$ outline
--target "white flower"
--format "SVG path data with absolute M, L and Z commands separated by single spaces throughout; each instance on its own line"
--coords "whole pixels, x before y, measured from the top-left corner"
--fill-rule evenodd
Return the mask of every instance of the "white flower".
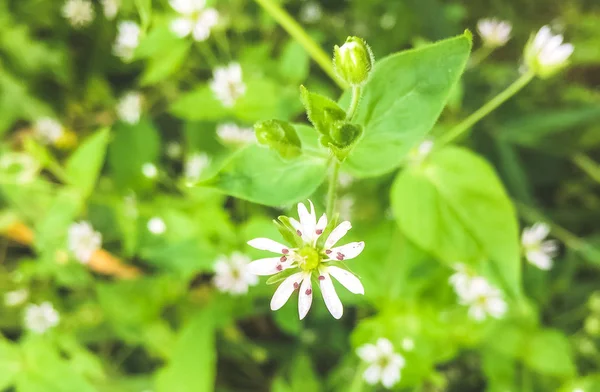
M 158 170 L 156 166 L 152 163 L 147 162 L 149 163 L 144 163 L 142 166 L 142 174 L 147 178 L 151 179 L 156 178 L 158 174 Z
M 142 106 L 142 96 L 139 92 L 132 91 L 125 94 L 119 101 L 116 108 L 118 117 L 123 121 L 130 124 L 135 124 L 139 122 L 141 116 Z
M 364 361 L 370 365 L 363 374 L 363 378 L 369 385 L 374 385 L 379 382 L 388 389 L 393 387 L 401 379 L 401 370 L 405 365 L 405 360 L 401 355 L 395 352 L 392 343 L 387 339 L 381 338 L 374 344 L 365 344 L 357 349 L 357 355 Z
M 116 16 L 120 7 L 120 0 L 101 0 L 101 3 L 103 7 L 103 12 L 106 18 L 110 20 L 114 19 Z
M 525 50 L 525 59 L 529 67 L 538 75 L 544 77 L 549 76 L 566 65 L 568 59 L 574 51 L 574 45 L 567 43 L 563 43 L 563 36 L 553 34 L 549 26 L 543 26 L 533 38 L 529 40 Z
M 94 252 L 101 248 L 102 235 L 94 230 L 89 222 L 82 221 L 78 223 L 74 223 L 69 227 L 68 234 L 68 245 L 70 250 L 78 261 L 85 264 L 89 262 Z
M 210 87 L 215 95 L 222 103 L 226 107 L 232 107 L 238 99 L 246 93 L 246 86 L 243 81 L 242 76 L 242 71 L 241 66 L 237 63 L 230 63 L 228 66 L 215 68 L 213 72 L 213 78 L 210 83 Z
M 477 24 L 477 29 L 483 41 L 483 45 L 494 48 L 502 46 L 506 44 L 510 38 L 512 26 L 508 21 L 501 21 L 493 18 L 491 19 L 480 19 Z
M 558 243 L 553 240 L 545 240 L 550 231 L 549 225 L 542 223 L 536 223 L 532 227 L 523 229 L 521 242 L 524 250 L 527 261 L 532 264 L 543 270 L 550 270 L 553 265 L 553 258 L 556 254 L 558 249 Z
M 197 41 L 205 41 L 210 35 L 212 28 L 217 25 L 219 17 L 218 12 L 213 8 L 205 8 L 206 0 L 169 0 L 171 7 L 181 15 L 172 21 L 170 27 L 172 32 L 179 37 L 182 38 L 192 34 L 193 39 Z
M 178 142 L 172 141 L 166 145 L 166 154 L 169 158 L 174 159 L 176 159 L 180 157 L 182 153 L 182 148 L 181 146 Z
M 507 312 L 507 305 L 503 298 L 500 290 L 494 287 L 484 278 L 480 276 L 476 276 L 470 280 L 465 291 L 460 297 L 460 303 L 469 307 L 469 316 L 477 321 L 484 321 L 488 315 L 495 318 L 500 318 Z
M 18 184 L 24 184 L 32 182 L 40 169 L 40 165 L 38 161 L 28 154 L 17 152 L 7 152 L 0 155 L 0 183 L 4 181 L 17 183 Z
M 469 289 L 469 285 L 473 277 L 473 276 L 468 270 L 465 265 L 460 263 L 455 263 L 453 268 L 456 272 L 450 276 L 449 280 L 449 284 L 452 286 L 459 297 L 464 297 Z
M 259 277 L 252 273 L 248 267 L 250 260 L 246 255 L 235 251 L 230 257 L 220 256 L 215 263 L 215 272 L 214 283 L 219 291 L 229 293 L 233 295 L 240 295 L 248 292 L 248 287 L 256 285 Z
M 35 135 L 43 142 L 47 144 L 54 144 L 62 137 L 64 133 L 64 129 L 60 122 L 51 118 L 45 117 L 37 120 L 33 127 Z
M 187 184 L 192 185 L 198 181 L 201 175 L 204 171 L 210 164 L 211 160 L 209 156 L 205 153 L 199 153 L 197 152 L 190 155 L 186 160 L 184 168 L 184 176 Z
M 313 294 L 311 278 L 315 277 L 318 281 L 326 307 L 335 319 L 340 319 L 343 314 L 343 307 L 334 287 L 331 275 L 351 292 L 355 294 L 364 294 L 364 289 L 358 278 L 346 270 L 332 264 L 355 258 L 364 250 L 364 242 L 354 242 L 341 246 L 333 247 L 352 227 L 349 221 L 342 222 L 331 232 L 322 246 L 318 245 L 317 241 L 326 228 L 328 222 L 327 217 L 324 213 L 317 221 L 313 204 L 309 201 L 311 209 L 310 213 L 304 204 L 298 203 L 299 222 L 293 218 L 288 219 L 301 240 L 301 246 L 294 248 L 287 246 L 266 238 L 256 238 L 247 243 L 257 249 L 270 251 L 280 256 L 255 260 L 249 265 L 250 271 L 258 275 L 274 275 L 291 268 L 296 272 L 286 277 L 276 290 L 271 301 L 271 310 L 278 310 L 285 304 L 295 290 L 299 290 L 298 302 L 299 318 L 303 319 L 311 308 Z
M 158 235 L 163 234 L 166 230 L 166 225 L 163 219 L 159 217 L 152 217 L 147 223 L 147 229 L 153 234 Z
M 78 28 L 83 27 L 89 24 L 93 21 L 95 13 L 93 6 L 91 1 L 87 0 L 67 0 L 64 4 L 62 8 L 62 13 L 64 17 L 68 20 L 73 27 Z
M 318 22 L 321 18 L 323 13 L 321 7 L 318 3 L 314 2 L 310 2 L 305 4 L 300 11 L 300 18 L 303 22 L 308 23 L 314 23 Z
M 118 31 L 116 39 L 113 45 L 113 53 L 125 61 L 130 61 L 133 57 L 135 50 L 139 44 L 139 39 L 141 30 L 139 25 L 132 21 L 121 21 L 118 25 Z
M 24 319 L 25 328 L 31 331 L 39 334 L 43 334 L 49 329 L 58 325 L 60 318 L 58 313 L 49 302 L 44 302 L 39 305 L 31 304 L 26 307 Z
M 26 289 L 20 289 L 5 293 L 4 298 L 4 302 L 5 306 L 9 307 L 13 307 L 18 306 L 24 303 L 27 299 L 29 295 L 29 291 Z
M 233 123 L 226 123 L 218 125 L 216 132 L 221 141 L 227 144 L 247 144 L 256 141 L 254 130 L 250 128 L 242 128 Z

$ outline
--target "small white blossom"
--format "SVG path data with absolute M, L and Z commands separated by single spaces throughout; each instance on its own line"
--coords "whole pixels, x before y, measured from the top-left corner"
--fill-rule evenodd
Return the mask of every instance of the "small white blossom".
M 392 343 L 387 339 L 381 338 L 374 344 L 365 344 L 357 349 L 357 355 L 365 362 L 369 365 L 363 374 L 363 378 L 369 385 L 374 385 L 380 382 L 384 387 L 389 389 L 393 387 L 396 383 L 400 381 L 401 375 L 401 370 L 405 365 L 405 360 L 403 356 L 395 352 Z
M 40 165 L 37 160 L 28 154 L 17 152 L 8 152 L 0 155 L 0 182 L 4 181 L 17 183 L 18 184 L 24 184 L 32 182 L 40 169 Z
M 199 153 L 197 152 L 190 155 L 186 160 L 184 168 L 184 176 L 187 184 L 192 185 L 197 182 L 202 174 L 206 168 L 210 165 L 211 161 L 210 157 L 205 153 Z
M 318 22 L 322 17 L 323 12 L 321 6 L 316 2 L 309 2 L 302 7 L 300 11 L 300 18 L 304 23 L 308 23 L 310 24 Z
M 88 0 L 67 0 L 64 4 L 62 8 L 62 14 L 70 23 L 73 27 L 78 28 L 88 25 L 93 21 L 95 14 L 92 2 Z
M 567 64 L 568 59 L 574 51 L 574 45 L 567 43 L 563 43 L 563 36 L 559 34 L 554 36 L 549 26 L 543 26 L 538 32 L 528 43 L 525 50 L 525 59 L 529 67 L 537 74 L 542 77 L 550 76 Z
M 95 231 L 94 230 L 89 222 L 82 221 L 78 223 L 74 223 L 69 227 L 68 234 L 68 247 L 71 252 L 79 262 L 86 264 L 89 262 L 92 256 L 101 246 L 102 239 L 101 234 Z
M 11 291 L 4 294 L 4 302 L 5 306 L 9 307 L 13 307 L 18 306 L 22 304 L 26 301 L 29 296 L 29 291 L 26 289 L 19 289 L 17 290 Z
M 147 228 L 152 234 L 159 235 L 163 234 L 166 230 L 166 225 L 163 219 L 159 217 L 152 217 L 147 223 Z
M 507 312 L 507 305 L 503 298 L 500 290 L 493 286 L 484 278 L 480 276 L 474 276 L 467 285 L 467 289 L 460 297 L 460 303 L 469 307 L 469 316 L 477 321 L 484 321 L 488 315 L 494 318 L 500 318 Z
M 218 125 L 216 132 L 221 141 L 226 144 L 247 144 L 256 141 L 254 130 L 250 128 L 242 128 L 233 123 L 226 123 Z
M 117 36 L 113 45 L 113 53 L 125 61 L 130 61 L 133 57 L 136 48 L 138 47 L 141 29 L 139 25 L 132 21 L 120 21 L 117 28 L 118 29 Z
M 342 222 L 330 233 L 322 247 L 317 245 L 317 241 L 326 228 L 328 220 L 325 213 L 317 220 L 313 204 L 309 201 L 311 209 L 310 213 L 304 204 L 298 203 L 299 222 L 293 218 L 289 218 L 290 223 L 296 231 L 297 235 L 302 239 L 303 245 L 297 248 L 292 248 L 267 238 L 256 238 L 247 243 L 254 248 L 279 254 L 279 256 L 260 259 L 254 261 L 249 265 L 250 271 L 258 275 L 274 275 L 288 269 L 298 271 L 286 277 L 275 291 L 271 301 L 271 309 L 275 311 L 281 308 L 296 290 L 299 290 L 298 299 L 299 318 L 303 319 L 307 314 L 311 306 L 313 297 L 312 282 L 312 276 L 317 278 L 326 307 L 335 319 L 340 319 L 343 314 L 343 306 L 335 290 L 331 276 L 350 291 L 355 294 L 364 294 L 363 286 L 357 277 L 345 269 L 332 265 L 332 261 L 339 262 L 352 259 L 358 256 L 364 248 L 364 242 L 354 242 L 341 246 L 333 247 L 352 227 L 349 221 Z
M 101 3 L 103 7 L 103 11 L 104 15 L 107 19 L 111 20 L 115 18 L 119 10 L 121 1 L 119 0 L 101 0 Z
M 556 254 L 558 249 L 558 243 L 553 240 L 545 240 L 550 231 L 549 225 L 542 223 L 537 223 L 532 226 L 523 230 L 521 241 L 527 261 L 532 264 L 543 270 L 550 270 L 553 265 L 553 258 Z
M 506 21 L 501 21 L 494 18 L 490 19 L 480 19 L 477 24 L 477 29 L 483 41 L 483 45 L 493 48 L 502 46 L 506 44 L 510 38 L 511 30 L 512 32 L 512 25 Z
M 60 122 L 51 118 L 45 117 L 37 120 L 33 127 L 34 133 L 38 139 L 47 144 L 54 144 L 62 137 L 64 133 L 64 129 Z
M 139 122 L 141 116 L 142 106 L 142 96 L 139 92 L 132 91 L 125 94 L 119 101 L 116 108 L 118 117 L 123 121 L 130 124 L 135 124 Z
M 142 174 L 147 178 L 152 179 L 156 178 L 158 174 L 158 170 L 156 166 L 152 163 L 144 163 L 142 166 Z
M 209 38 L 212 29 L 218 24 L 219 16 L 218 12 L 213 8 L 205 8 L 206 4 L 206 0 L 169 0 L 171 6 L 180 16 L 172 20 L 170 27 L 172 32 L 176 35 L 181 38 L 185 37 L 191 34 L 195 41 L 204 41 Z
M 210 87 L 217 98 L 226 107 L 232 107 L 239 98 L 245 94 L 246 90 L 246 86 L 243 81 L 241 66 L 237 63 L 230 63 L 228 66 L 215 68 L 213 72 L 213 78 L 210 83 Z
M 39 305 L 32 304 L 28 305 L 25 309 L 24 324 L 26 329 L 38 334 L 43 334 L 49 329 L 58 325 L 60 318 L 58 313 L 54 308 L 50 302 L 44 302 Z
M 169 158 L 174 159 L 176 159 L 180 157 L 182 153 L 182 148 L 181 146 L 178 142 L 172 141 L 167 144 L 166 149 L 166 154 Z
M 247 293 L 249 286 L 255 286 L 258 282 L 258 276 L 252 273 L 248 267 L 250 260 L 246 255 L 235 251 L 230 257 L 220 256 L 215 263 L 215 272 L 214 283 L 219 291 L 229 293 L 233 295 L 239 295 Z

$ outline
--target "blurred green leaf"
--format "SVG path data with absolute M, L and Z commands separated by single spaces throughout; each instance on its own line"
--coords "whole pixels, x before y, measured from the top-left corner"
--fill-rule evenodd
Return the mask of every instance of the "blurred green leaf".
M 292 82 L 299 83 L 305 80 L 308 76 L 310 63 L 310 59 L 306 51 L 299 43 L 292 39 L 291 38 L 283 48 L 279 61 L 279 72 L 287 81 Z
M 544 374 L 566 378 L 574 375 L 576 370 L 570 345 L 566 337 L 560 331 L 547 329 L 535 333 L 530 336 L 524 348 L 524 362 L 532 369 Z
M 92 192 L 103 165 L 110 134 L 108 129 L 103 129 L 86 139 L 70 157 L 66 163 L 65 169 L 68 180 L 73 187 L 80 191 L 84 198 L 90 195 Z
M 4 338 L 0 337 L 0 390 L 6 390 L 14 381 L 16 376 L 21 370 L 21 362 L 19 350 L 17 346 L 5 340 Z
M 190 42 L 186 40 L 178 40 L 165 52 L 151 58 L 141 77 L 141 85 L 144 86 L 155 84 L 167 78 L 177 72 L 181 67 L 188 55 L 190 48 Z

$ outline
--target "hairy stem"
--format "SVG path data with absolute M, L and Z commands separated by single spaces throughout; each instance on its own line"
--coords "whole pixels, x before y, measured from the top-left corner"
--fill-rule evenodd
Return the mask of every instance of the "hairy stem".
M 337 187 L 340 165 L 340 163 L 335 156 L 332 160 L 332 167 L 331 172 L 328 189 L 328 195 L 326 213 L 330 220 L 333 215 L 332 215 L 334 211 L 337 194 Z
M 353 86 L 352 89 L 352 97 L 350 105 L 347 111 L 346 120 L 347 121 L 351 121 L 355 114 L 360 102 L 361 94 L 361 87 L 357 86 Z
M 514 82 L 503 91 L 472 114 L 440 138 L 438 142 L 441 145 L 449 143 L 458 138 L 480 120 L 498 107 L 514 95 L 529 83 L 533 79 L 535 75 L 531 70 L 522 75 Z

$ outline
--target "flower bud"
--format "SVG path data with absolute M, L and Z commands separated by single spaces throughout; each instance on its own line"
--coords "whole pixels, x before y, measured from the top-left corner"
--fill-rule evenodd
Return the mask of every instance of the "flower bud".
M 366 82 L 372 69 L 374 58 L 370 48 L 363 39 L 356 37 L 348 37 L 346 41 L 341 47 L 334 46 L 334 57 L 333 61 L 335 71 L 339 78 L 353 86 L 357 86 Z
M 286 158 L 293 158 L 299 156 L 301 153 L 301 142 L 293 126 L 285 121 L 275 120 L 267 120 L 255 124 L 254 129 L 255 127 L 256 138 L 260 144 L 268 146 L 278 152 L 281 157 Z

